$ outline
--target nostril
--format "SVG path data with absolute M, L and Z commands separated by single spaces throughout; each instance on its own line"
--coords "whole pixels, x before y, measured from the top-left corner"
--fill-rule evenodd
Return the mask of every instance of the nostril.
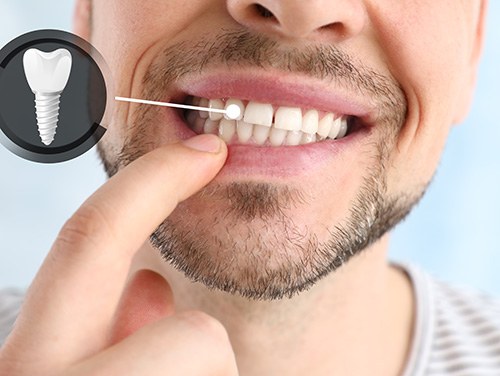
M 323 26 L 319 28 L 319 31 L 326 32 L 334 32 L 338 34 L 339 35 L 346 35 L 347 31 L 345 25 L 340 22 L 335 22 Z
M 276 20 L 276 18 L 272 12 L 270 10 L 259 4 L 256 4 L 254 5 L 256 13 L 263 18 L 270 18 Z

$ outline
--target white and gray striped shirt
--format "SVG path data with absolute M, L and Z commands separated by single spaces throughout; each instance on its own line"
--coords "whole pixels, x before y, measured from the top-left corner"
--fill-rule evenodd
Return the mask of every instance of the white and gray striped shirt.
M 406 271 L 413 283 L 416 306 L 416 317 L 411 351 L 405 371 L 403 376 L 500 376 L 500 300 L 488 296 L 473 290 L 453 287 L 434 278 L 416 266 L 408 265 L 399 265 L 402 269 Z
M 474 291 L 452 287 L 435 279 L 415 265 L 394 264 L 407 273 L 412 282 L 416 304 L 415 321 L 411 350 L 403 376 L 500 376 L 500 301 Z M 9 289 L 0 291 L 0 345 L 4 340 L 11 329 L 24 295 L 18 291 Z

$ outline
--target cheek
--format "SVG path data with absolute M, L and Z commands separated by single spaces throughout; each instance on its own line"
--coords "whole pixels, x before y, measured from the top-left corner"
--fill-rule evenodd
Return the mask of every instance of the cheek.
M 93 8 L 92 43 L 102 54 L 111 70 L 114 81 L 116 95 L 133 97 L 140 95 L 141 79 L 145 71 L 158 51 L 167 45 L 200 14 L 208 11 L 210 4 L 204 0 L 186 2 L 180 1 L 151 0 L 140 2 L 133 0 L 96 0 Z M 107 138 L 109 142 L 118 148 L 125 136 L 126 128 L 124 124 L 130 123 L 130 114 L 128 105 L 121 104 L 116 106 L 112 124 L 109 125 Z
M 133 0 L 101 0 L 96 2 L 93 12 L 93 31 L 92 40 L 94 44 L 103 54 L 118 80 L 130 81 L 130 77 L 134 74 L 139 61 L 143 59 L 145 53 L 155 45 L 162 47 L 169 44 L 181 31 L 191 24 L 198 15 L 206 12 L 210 4 L 203 0 L 186 2 L 180 1 L 151 0 L 140 2 Z
M 92 41 L 95 46 L 103 55 L 111 69 L 117 86 L 116 91 L 122 94 L 129 94 L 131 84 L 139 60 L 146 50 L 169 30 L 163 26 L 170 24 L 162 18 L 168 13 L 166 2 L 156 1 L 145 1 L 139 5 L 136 1 L 127 0 L 113 1 L 101 1 L 96 2 L 93 13 L 93 26 Z
M 392 159 L 394 185 L 399 185 L 398 190 L 407 189 L 408 184 L 424 184 L 429 180 L 434 172 L 457 109 L 461 93 L 465 88 L 468 57 L 469 32 L 465 18 L 466 13 L 462 2 L 454 0 L 452 4 L 449 0 L 434 1 L 428 0 L 418 1 L 395 1 L 377 2 L 377 8 L 371 12 L 380 16 L 374 20 L 381 46 L 385 46 L 385 51 L 391 71 L 403 88 L 408 100 L 408 119 L 399 136 L 398 146 Z M 407 183 L 410 178 L 413 182 Z

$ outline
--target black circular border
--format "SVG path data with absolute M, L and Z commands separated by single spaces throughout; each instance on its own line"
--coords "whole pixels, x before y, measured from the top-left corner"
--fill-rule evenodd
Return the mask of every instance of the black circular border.
M 100 124 L 104 114 L 92 125 L 88 132 L 74 142 L 70 144 L 56 148 L 51 148 L 43 149 L 35 147 L 19 139 L 16 135 L 12 133 L 0 114 L 0 143 L 4 145 L 8 150 L 22 158 L 35 162 L 44 163 L 58 163 L 67 161 L 78 157 L 85 153 L 98 143 L 105 133 L 107 129 Z M 105 105 L 106 111 L 110 103 L 110 89 L 106 82 L 106 78 L 103 72 L 104 67 L 109 76 L 109 71 L 101 54 L 90 43 L 74 34 L 60 30 L 45 29 L 34 31 L 21 35 L 10 42 L 0 50 L 0 77 L 11 60 L 22 51 L 34 45 L 42 43 L 57 43 L 71 47 L 76 49 L 93 61 L 98 68 L 106 89 L 107 96 Z

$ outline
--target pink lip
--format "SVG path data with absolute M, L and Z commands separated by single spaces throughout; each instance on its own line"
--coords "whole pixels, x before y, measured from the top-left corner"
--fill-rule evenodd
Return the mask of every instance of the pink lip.
M 307 174 L 317 175 L 318 170 L 326 168 L 330 165 L 334 169 L 338 169 L 342 166 L 332 164 L 335 160 L 340 161 L 344 153 L 356 148 L 356 144 L 361 140 L 361 133 L 357 133 L 338 141 L 325 141 L 318 143 L 295 146 L 273 147 L 257 147 L 246 145 L 229 145 L 229 156 L 225 166 L 220 175 L 225 177 L 235 175 L 259 177 L 265 179 L 271 177 L 279 179 L 290 177 L 306 176 Z
M 340 140 L 327 140 L 320 142 L 297 146 L 267 147 L 240 144 L 228 145 L 228 158 L 224 167 L 219 174 L 219 177 L 232 178 L 238 176 L 265 179 L 275 178 L 279 180 L 284 178 L 302 176 L 309 174 L 316 175 L 318 170 L 330 166 L 334 170 L 342 167 L 341 161 L 345 153 L 356 153 L 362 140 L 369 134 L 368 128 L 360 130 Z M 177 138 L 182 140 L 187 139 L 196 135 L 187 125 L 179 112 L 165 107 L 165 123 L 172 127 Z
M 211 74 L 202 78 L 187 80 L 179 83 L 178 90 L 188 95 L 210 99 L 221 98 L 235 98 L 243 100 L 251 100 L 264 103 L 269 103 L 279 106 L 291 106 L 336 113 L 340 115 L 351 115 L 373 123 L 374 108 L 365 98 L 359 97 L 346 90 L 339 88 L 333 91 L 320 81 L 313 82 L 305 77 L 303 83 L 299 83 L 296 75 L 289 77 L 282 74 L 273 74 L 266 72 L 246 72 L 240 73 Z
M 315 109 L 338 114 L 355 116 L 365 121 L 373 117 L 374 109 L 362 99 L 341 91 L 330 92 L 320 83 L 313 85 L 300 84 L 286 79 L 259 73 L 258 77 L 248 74 L 241 75 L 218 74 L 180 82 L 176 86 L 176 94 L 169 96 L 168 100 L 181 100 L 189 95 L 206 98 L 235 98 L 275 104 L 281 106 L 292 106 Z M 218 177 L 232 178 L 239 176 L 265 179 L 295 177 L 310 174 L 317 175 L 318 171 L 324 168 L 342 168 L 341 161 L 346 153 L 356 153 L 362 140 L 370 134 L 371 126 L 367 126 L 340 140 L 329 140 L 300 146 L 262 147 L 251 145 L 228 145 L 229 155 L 226 163 Z M 183 139 L 191 138 L 196 134 L 187 126 L 180 111 L 165 108 L 166 123 L 173 127 L 178 138 Z

